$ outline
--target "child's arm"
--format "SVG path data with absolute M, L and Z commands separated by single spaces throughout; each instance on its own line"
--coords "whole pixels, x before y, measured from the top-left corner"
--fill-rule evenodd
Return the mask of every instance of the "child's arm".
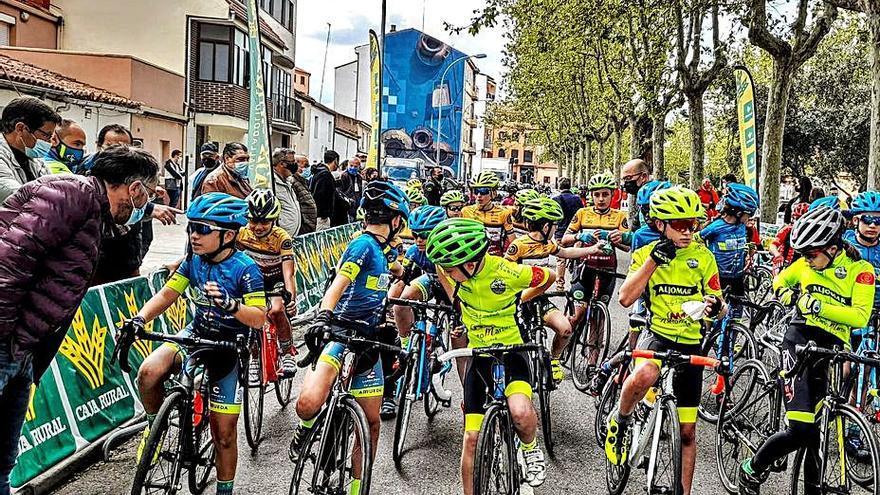
M 294 259 L 291 259 L 282 261 L 282 269 L 285 288 L 290 294 L 291 299 L 286 309 L 291 314 L 296 314 L 297 307 L 296 302 L 297 295 L 296 288 L 296 263 Z
M 528 301 L 544 293 L 556 280 L 556 275 L 554 272 L 545 269 L 547 274 L 547 278 L 544 283 L 537 287 L 525 289 L 522 293 L 521 301 L 524 302 Z
M 598 254 L 601 252 L 601 248 L 597 243 L 588 247 L 560 247 L 559 251 L 556 254 L 557 257 L 568 259 L 578 259 L 586 256 Z
M 345 290 L 352 282 L 349 278 L 341 274 L 337 274 L 321 301 L 319 308 L 319 311 L 328 310 L 333 311 Z
M 143 318 L 147 322 L 151 321 L 168 309 L 177 299 L 181 295 L 170 287 L 165 286 L 145 303 L 137 315 Z

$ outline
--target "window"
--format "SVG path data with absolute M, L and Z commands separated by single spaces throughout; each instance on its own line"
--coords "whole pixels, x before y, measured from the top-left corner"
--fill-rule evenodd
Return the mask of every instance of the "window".
M 198 75 L 200 80 L 220 82 L 230 82 L 230 51 L 231 27 L 207 24 L 201 24 L 199 31 L 199 70 Z
M 511 151 L 511 155 L 510 155 L 513 160 L 518 160 L 519 158 L 519 150 L 517 149 L 512 149 Z
M 12 24 L 7 23 L 0 20 L 0 46 L 11 46 L 11 38 Z
M 498 153 L 498 158 L 506 158 L 506 152 L 504 148 L 499 148 Z
M 301 74 L 300 79 L 300 84 L 305 84 L 305 76 L 302 76 Z
M 234 65 L 233 82 L 240 86 L 247 87 L 249 83 L 249 76 L 248 37 L 241 31 L 235 30 L 234 35 L 235 40 L 234 53 Z
M 318 131 L 319 125 L 319 117 L 316 115 L 314 118 L 313 133 L 313 137 L 314 139 L 318 139 L 318 135 L 319 129 Z
M 272 66 L 272 94 L 271 99 L 273 100 L 274 108 L 273 118 L 286 121 L 297 121 L 292 113 L 291 96 L 291 76 L 289 72 L 277 66 Z
M 327 130 L 327 140 L 331 142 L 333 141 L 333 123 L 332 121 L 328 121 Z
M 543 179 L 544 184 L 550 184 L 550 178 L 549 176 L 545 176 Z
M 523 155 L 523 162 L 526 163 L 532 163 L 533 161 L 533 151 L 529 150 L 524 150 Z

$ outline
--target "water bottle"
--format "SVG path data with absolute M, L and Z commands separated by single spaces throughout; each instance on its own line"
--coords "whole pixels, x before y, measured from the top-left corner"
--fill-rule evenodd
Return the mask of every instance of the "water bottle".
M 500 399 L 504 397 L 505 382 L 504 377 L 504 369 L 502 365 L 497 364 L 493 366 L 493 376 L 494 386 L 493 397 Z

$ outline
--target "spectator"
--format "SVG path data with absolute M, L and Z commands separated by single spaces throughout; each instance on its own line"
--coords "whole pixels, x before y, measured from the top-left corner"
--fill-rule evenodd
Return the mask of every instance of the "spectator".
M 309 190 L 308 183 L 303 175 L 303 171 L 309 168 L 308 158 L 303 155 L 295 155 L 295 165 L 291 165 L 287 161 L 292 173 L 290 180 L 297 197 L 300 207 L 302 218 L 299 235 L 315 232 L 317 217 L 315 200 Z
M 184 170 L 180 162 L 183 153 L 180 150 L 176 149 L 171 152 L 171 158 L 165 162 L 164 168 L 166 176 L 164 182 L 165 188 L 168 193 L 170 206 L 177 208 L 179 207 L 178 202 L 182 186 Z
M 202 193 L 202 185 L 205 178 L 219 166 L 219 156 L 217 146 L 213 143 L 208 142 L 203 144 L 200 149 L 200 153 L 201 167 L 192 175 L 191 182 L 191 199 L 194 199 Z
M 64 118 L 52 136 L 50 149 L 44 158 L 44 163 L 49 174 L 70 173 L 78 170 L 84 159 L 86 136 L 85 131 L 74 121 Z
M 4 139 L 0 139 L 0 205 L 24 184 L 48 173 L 41 159 L 51 148 L 50 142 L 57 126 L 63 120 L 55 111 L 39 99 L 31 97 L 20 97 L 12 100 L 3 110 L 0 120 L 0 130 Z
M 436 166 L 432 168 L 431 167 L 430 176 L 423 186 L 423 190 L 429 205 L 438 206 L 440 205 L 440 198 L 444 191 L 443 179 L 444 179 L 443 169 L 439 166 Z
M 375 168 L 370 167 L 365 170 L 364 175 L 364 181 L 366 182 L 370 182 L 379 178 L 379 171 Z
M 583 206 L 581 198 L 571 190 L 571 180 L 567 178 L 562 178 L 559 182 L 560 193 L 553 198 L 560 206 L 563 212 L 563 218 L 558 222 L 554 236 L 557 243 L 561 243 L 562 238 L 577 211 Z M 564 290 L 567 260 L 564 258 L 557 257 L 557 290 Z
M 301 208 L 294 189 L 291 168 L 297 166 L 293 160 L 293 150 L 286 148 L 279 148 L 274 151 L 272 159 L 275 187 L 275 197 L 280 201 L 281 211 L 278 221 L 278 225 L 289 234 L 291 238 L 296 237 L 301 229 Z
M 24 185 L 0 207 L 0 401 L 3 419 L 0 423 L 0 494 L 10 494 L 9 475 L 15 463 L 21 429 L 28 406 L 33 382 L 38 382 L 52 361 L 85 294 L 102 246 L 102 234 L 109 226 L 138 223 L 157 185 L 158 163 L 146 152 L 126 146 L 115 146 L 97 154 L 89 177 L 65 174 L 43 177 Z
M 330 228 L 333 215 L 335 200 L 337 194 L 335 182 L 332 172 L 337 170 L 339 157 L 338 153 L 332 150 L 327 150 L 324 154 L 324 164 L 312 165 L 312 176 L 310 180 L 310 191 L 315 200 L 317 219 L 316 230 L 319 231 Z
M 798 177 L 798 181 L 795 187 L 796 195 L 787 202 L 784 207 L 784 212 L 783 221 L 785 225 L 793 223 L 792 213 L 795 206 L 800 203 L 805 203 L 809 204 L 810 200 L 810 194 L 813 188 L 811 180 L 807 176 Z
M 725 196 L 728 191 L 728 184 L 738 182 L 735 174 L 729 173 L 721 177 L 721 197 Z
M 243 143 L 231 142 L 225 145 L 222 154 L 223 164 L 208 174 L 201 185 L 201 193 L 214 192 L 222 192 L 241 199 L 245 199 L 252 189 L 247 177 L 250 164 L 250 156 L 247 148 Z
M 697 192 L 703 206 L 707 213 L 708 219 L 711 220 L 715 218 L 718 214 L 716 208 L 720 199 L 718 193 L 708 178 L 705 178 L 700 188 Z
M 809 197 L 809 204 L 816 200 L 827 196 L 823 188 L 818 186 L 814 186 L 810 192 Z
M 363 192 L 363 180 L 362 173 L 363 161 L 357 155 L 349 161 L 349 166 L 347 170 L 351 182 L 351 186 L 349 198 L 350 202 L 349 216 L 350 220 L 355 220 L 357 209 L 358 209 Z
M 639 190 L 643 185 L 652 180 L 652 169 L 644 160 L 637 158 L 625 163 L 621 168 L 620 174 L 621 186 L 624 191 L 629 195 L 629 207 L 628 222 L 630 231 L 636 231 L 640 226 L 639 211 L 636 200 L 636 196 Z
M 351 205 L 350 197 L 352 186 L 352 180 L 347 172 L 349 161 L 347 160 L 341 163 L 340 168 L 332 173 L 336 189 L 336 194 L 334 198 L 333 214 L 331 218 L 331 227 L 343 225 L 352 220 L 349 216 L 349 212 Z

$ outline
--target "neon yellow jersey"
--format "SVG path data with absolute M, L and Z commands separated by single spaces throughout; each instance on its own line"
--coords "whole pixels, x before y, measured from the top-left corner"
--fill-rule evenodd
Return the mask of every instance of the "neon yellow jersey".
M 853 328 L 862 328 L 867 326 L 872 311 L 875 292 L 875 276 L 873 266 L 866 260 L 854 261 L 843 253 L 838 255 L 830 265 L 823 270 L 817 271 L 811 268 L 804 258 L 800 258 L 779 273 L 773 283 L 774 292 L 779 287 L 800 287 L 802 293 L 809 293 L 822 303 L 819 315 L 806 315 L 806 324 L 820 328 L 839 338 L 848 348 L 850 341 L 850 333 Z
M 668 265 L 658 266 L 649 279 L 645 292 L 646 299 L 650 313 L 650 330 L 667 339 L 685 344 L 696 344 L 702 342 L 701 322 L 690 318 L 682 308 L 682 304 L 688 301 L 702 301 L 705 295 L 721 296 L 720 281 L 716 262 L 711 252 L 702 244 L 692 242 L 687 248 L 681 248 L 676 251 L 676 256 Z M 652 249 L 660 241 L 654 241 L 633 252 L 629 275 L 635 273 L 649 259 Z
M 483 268 L 466 282 L 458 284 L 457 297 L 461 301 L 462 321 L 468 331 L 469 346 L 473 348 L 497 344 L 508 345 L 523 343 L 515 317 L 517 295 L 525 289 L 538 287 L 546 283 L 551 273 L 545 268 L 519 265 L 492 255 L 486 255 Z M 456 282 L 449 278 L 451 284 L 455 286 Z

